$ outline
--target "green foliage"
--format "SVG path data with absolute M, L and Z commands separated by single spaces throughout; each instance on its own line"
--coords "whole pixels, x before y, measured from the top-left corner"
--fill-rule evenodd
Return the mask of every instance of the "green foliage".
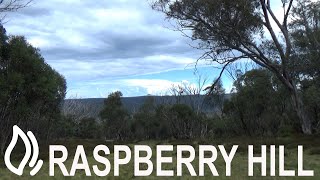
M 177 1 L 159 0 L 154 4 L 153 8 L 164 12 L 168 18 L 176 19 L 180 21 L 179 25 L 184 29 L 192 30 L 193 33 L 192 38 L 202 40 L 205 47 L 209 46 L 214 47 L 213 51 L 219 51 L 219 53 L 229 52 L 231 46 L 240 46 L 244 42 L 248 42 L 252 40 L 254 34 L 258 34 L 261 30 L 262 26 L 262 21 L 260 16 L 256 9 L 259 5 L 257 1 L 247 0 L 239 0 L 235 1 L 231 0 L 187 0 Z
M 100 137 L 100 132 L 99 125 L 95 119 L 91 118 L 82 118 L 79 123 L 77 128 L 78 130 L 76 134 L 77 134 L 77 137 L 79 137 L 83 139 L 96 139 Z
M 208 103 L 212 103 L 215 110 L 215 114 L 206 114 L 195 112 L 189 105 L 183 104 L 156 104 L 153 97 L 148 97 L 145 102 L 136 113 L 129 117 L 122 105 L 120 92 L 110 94 L 106 101 L 106 105 L 110 104 L 109 108 L 105 107 L 104 111 L 101 112 L 101 117 L 104 117 L 106 127 L 113 127 L 116 131 L 112 131 L 114 135 L 118 132 L 117 136 L 108 136 L 113 139 L 133 139 L 138 140 L 161 139 L 188 139 L 217 137 L 246 135 L 249 136 L 285 136 L 294 134 L 301 131 L 298 118 L 294 112 L 287 90 L 279 80 L 271 73 L 267 70 L 262 68 L 251 70 L 243 74 L 239 74 L 234 84 L 234 89 L 230 99 L 224 99 L 224 90 L 221 83 L 217 83 L 216 87 L 211 95 L 204 99 Z M 311 82 L 308 87 L 309 80 L 302 84 L 300 91 L 302 93 L 306 105 L 309 109 L 310 113 L 315 119 L 319 119 L 319 112 L 318 83 Z M 317 122 L 313 127 L 319 127 Z M 127 123 L 130 127 L 124 126 Z M 110 118 L 110 124 L 107 123 Z M 116 118 L 116 122 L 112 121 Z
M 291 22 L 290 27 L 293 43 L 296 54 L 295 60 L 294 67 L 298 73 L 314 77 L 314 76 L 319 77 L 320 62 L 319 62 L 318 58 L 320 55 L 320 1 L 314 2 L 309 1 L 311 0 L 299 0 L 296 7 L 293 10 L 294 20 Z
M 158 121 L 156 117 L 156 108 L 155 104 L 154 99 L 153 97 L 147 97 L 147 98 L 144 103 L 140 108 L 138 112 L 133 115 L 133 119 L 130 127 L 132 132 L 132 134 L 135 138 L 136 139 L 140 140 L 147 139 L 156 139 L 160 138 L 161 122 Z
M 100 116 L 101 117 L 104 128 L 104 133 L 106 137 L 106 138 L 119 139 L 123 139 L 127 137 L 128 135 L 129 123 L 129 115 L 127 111 L 123 108 L 121 100 L 122 94 L 120 91 L 118 91 L 110 94 L 109 94 L 104 103 L 105 105 L 104 109 L 101 111 Z
M 16 124 L 23 128 L 32 130 L 40 138 L 48 139 L 52 130 L 52 126 L 59 115 L 60 111 L 60 105 L 65 96 L 66 88 L 66 83 L 64 78 L 46 63 L 40 53 L 40 51 L 27 42 L 25 38 L 20 36 L 14 36 L 6 37 L 5 30 L 1 25 L 0 32 L 0 89 L 1 93 L 0 98 L 0 121 L 1 133 L 0 140 L 2 145 L 1 150 L 2 150 L 6 142 L 11 131 L 12 126 Z
M 319 3 L 315 2 L 299 0 L 296 5 L 294 0 L 282 1 L 282 7 L 284 11 L 283 18 L 276 16 L 274 10 L 275 8 L 270 6 L 270 1 L 242 0 L 235 1 L 231 0 L 158 0 L 153 4 L 153 8 L 164 13 L 167 18 L 175 20 L 179 31 L 192 32 L 191 40 L 196 40 L 200 43 L 197 48 L 206 51 L 199 59 L 207 60 L 210 59 L 214 63 L 223 65 L 218 79 L 221 78 L 222 74 L 230 64 L 234 63 L 243 59 L 250 60 L 254 63 L 264 68 L 274 75 L 287 90 L 291 97 L 291 102 L 295 112 L 300 121 L 301 130 L 306 134 L 312 134 L 312 121 L 309 117 L 298 89 L 299 85 L 298 78 L 305 75 L 304 71 L 308 71 L 307 75 L 319 73 L 319 66 L 318 60 L 320 47 L 319 42 Z M 296 16 L 291 24 L 291 29 L 289 30 L 288 22 L 292 15 Z M 274 26 L 280 29 L 277 33 Z
M 208 134 L 209 130 L 208 128 L 209 120 L 205 115 L 201 113 L 197 113 L 189 106 L 185 104 L 172 104 L 174 105 L 163 104 L 155 105 L 153 97 L 148 97 L 137 113 L 134 114 L 131 125 L 132 138 L 138 140 L 161 139 L 169 139 L 173 138 L 178 139 L 184 139 L 199 138 L 204 136 Z
M 54 123 L 53 127 L 54 131 L 53 131 L 52 135 L 54 139 L 65 138 L 70 138 L 75 137 L 77 130 L 77 124 L 74 122 L 72 117 L 68 116 L 63 116 L 61 115 L 59 119 Z
M 55 130 L 52 133 L 53 140 L 54 139 L 66 139 L 71 138 L 92 139 L 100 139 L 101 137 L 101 128 L 99 123 L 93 118 L 83 118 L 78 121 L 80 122 L 76 122 L 75 120 L 72 116 L 68 115 L 69 116 L 60 115 L 60 118 L 57 118 L 52 128 Z
M 198 136 L 195 134 L 199 133 L 198 129 L 199 127 L 198 125 L 200 124 L 199 119 L 194 112 L 190 107 L 184 104 L 176 104 L 169 108 L 168 118 L 170 123 L 171 134 L 176 138 L 179 139 L 187 139 L 192 138 Z
M 310 115 L 314 120 L 313 123 L 314 130 L 319 133 L 320 131 L 320 89 L 320 84 L 318 83 L 313 83 L 312 79 L 311 82 L 305 81 L 304 80 L 303 87 L 303 96 L 304 100 L 306 103 L 307 108 Z
M 287 105 L 288 97 L 283 93 L 284 89 L 277 81 L 273 81 L 273 76 L 267 71 L 263 69 L 255 69 L 248 72 L 241 76 L 235 81 L 234 85 L 236 88 L 236 93 L 232 97 L 230 101 L 226 101 L 224 105 L 224 114 L 226 114 L 226 120 L 237 122 L 238 126 L 237 128 L 236 126 L 234 132 L 238 134 L 245 134 L 250 136 L 255 135 L 277 135 L 281 126 L 289 116 L 288 112 L 291 107 Z
M 294 48 L 296 53 L 294 57 L 296 62 L 292 68 L 295 68 L 296 75 L 301 84 L 301 90 L 303 95 L 303 99 L 306 104 L 306 108 L 312 120 L 313 125 L 312 126 L 314 131 L 319 132 L 320 128 L 319 124 L 320 120 L 319 116 L 320 114 L 320 106 L 319 108 L 320 100 L 319 98 L 320 94 L 320 60 L 319 62 L 320 53 L 320 1 L 314 2 L 307 0 L 299 0 L 296 6 L 293 11 L 294 20 L 291 22 L 290 27 Z

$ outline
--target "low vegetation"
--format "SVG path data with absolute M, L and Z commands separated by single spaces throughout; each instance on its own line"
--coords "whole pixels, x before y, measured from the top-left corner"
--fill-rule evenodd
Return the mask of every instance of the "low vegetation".
M 305 179 L 319 179 L 320 175 L 318 170 L 320 169 L 320 145 L 318 141 L 317 142 L 318 136 L 307 137 L 303 136 L 293 136 L 295 137 L 273 138 L 253 138 L 243 137 L 224 139 L 226 138 L 218 138 L 211 140 L 179 140 L 149 141 L 143 141 L 131 143 L 121 142 L 106 143 L 106 141 L 96 140 L 71 139 L 55 141 L 54 144 L 62 144 L 66 146 L 68 150 L 68 159 L 65 163 L 67 169 L 70 170 L 72 163 L 75 150 L 78 144 L 82 144 L 86 150 L 89 163 L 90 166 L 98 164 L 97 163 L 89 152 L 92 152 L 95 146 L 102 144 L 108 145 L 112 153 L 106 157 L 111 161 L 111 165 L 113 161 L 113 153 L 112 146 L 115 144 L 127 144 L 131 149 L 135 145 L 148 145 L 152 148 L 154 154 L 156 145 L 166 144 L 177 145 L 185 144 L 192 145 L 196 150 L 198 145 L 204 145 L 208 144 L 213 145 L 224 145 L 228 151 L 232 145 L 239 144 L 239 147 L 232 163 L 231 172 L 231 177 L 225 177 L 225 164 L 220 154 L 218 154 L 218 158 L 214 163 L 219 173 L 219 177 L 213 177 L 216 179 L 248 179 L 247 158 L 247 145 L 254 145 L 254 147 L 258 147 L 272 144 L 285 146 L 285 169 L 297 170 L 297 145 L 299 144 L 304 145 L 304 169 L 311 169 L 315 171 L 315 176 Z M 60 169 L 56 165 L 55 170 L 55 177 L 49 177 L 48 168 L 48 152 L 44 151 L 49 148 L 45 145 L 40 147 L 41 153 L 39 158 L 43 159 L 45 162 L 43 167 L 38 174 L 31 179 L 64 179 Z M 120 167 L 120 175 L 121 179 L 128 179 L 135 178 L 133 174 L 134 165 L 132 160 L 128 164 Z M 8 171 L 2 163 L 0 166 L 0 174 L 2 179 L 15 179 L 16 176 Z M 69 177 L 72 179 L 98 179 L 93 173 L 92 177 L 86 177 L 85 172 L 81 170 L 76 172 L 75 177 Z M 261 170 L 259 165 L 254 166 L 254 176 L 250 179 L 261 179 Z M 175 158 L 173 159 L 173 164 L 164 164 L 163 169 L 174 170 L 176 169 Z M 17 149 L 15 152 L 17 161 L 24 156 L 23 149 Z M 185 167 L 183 167 L 183 179 L 194 179 L 190 175 Z M 137 178 L 140 179 L 164 179 L 161 177 L 157 177 L 155 171 L 147 178 Z M 213 178 L 209 168 L 205 168 L 205 174 L 204 178 Z M 191 163 L 198 173 L 198 159 L 196 155 L 196 159 Z M 116 179 L 113 175 L 113 169 L 111 169 L 110 173 L 107 177 L 103 177 L 103 179 Z M 297 177 L 272 177 L 272 179 L 300 179 Z M 175 151 L 165 154 L 169 157 L 174 157 L 176 156 Z M 25 173 L 22 177 L 22 179 L 26 179 L 30 178 L 29 174 Z M 152 161 L 155 166 L 156 162 L 155 157 L 152 157 Z M 173 179 L 181 179 L 181 177 L 173 177 Z
M 153 8 L 165 13 L 169 18 L 178 20 L 181 29 L 187 28 L 193 32 L 192 40 L 200 40 L 200 49 L 210 50 L 202 58 L 222 64 L 222 72 L 237 60 L 250 59 L 257 65 L 245 70 L 241 68 L 235 69 L 230 73 L 235 75 L 230 98 L 226 98 L 225 91 L 219 76 L 204 93 L 204 83 L 195 89 L 185 86 L 180 86 L 173 90 L 176 102 L 156 103 L 151 95 L 135 112 L 129 112 L 121 102 L 122 94 L 119 90 L 108 95 L 104 102 L 104 107 L 96 119 L 86 114 L 68 113 L 68 110 L 62 109 L 67 87 L 65 79 L 45 62 L 38 49 L 34 47 L 22 36 L 8 36 L 4 27 L 0 26 L 0 154 L 1 158 L 12 136 L 12 126 L 17 125 L 25 131 L 31 130 L 41 143 L 41 149 L 47 149 L 49 144 L 65 144 L 72 153 L 77 144 L 83 144 L 90 149 L 99 144 L 116 143 L 131 145 L 136 144 L 145 144 L 154 147 L 158 144 L 189 144 L 196 146 L 200 144 L 225 145 L 240 144 L 240 152 L 233 164 L 233 174 L 239 179 L 246 179 L 246 148 L 248 144 L 277 144 L 285 145 L 287 150 L 288 168 L 296 169 L 296 146 L 302 144 L 306 149 L 305 168 L 320 169 L 320 145 L 318 141 L 320 130 L 320 55 L 319 2 L 304 1 L 300 0 L 293 6 L 291 1 L 282 1 L 286 16 L 295 16 L 294 20 L 289 23 L 285 20 L 283 24 L 278 22 L 277 25 L 281 30 L 279 37 L 274 34 L 269 19 L 277 20 L 266 1 L 254 1 L 240 0 L 236 2 L 229 0 L 206 1 L 182 0 L 177 1 L 157 0 Z M 122 178 L 133 178 L 133 166 L 132 162 L 121 170 Z M 0 164 L 0 177 L 10 179 L 16 178 Z M 48 164 L 41 171 L 35 178 L 39 179 L 48 178 Z M 17 162 L 21 159 L 24 149 L 17 147 L 14 158 Z M 213 109 L 212 113 L 208 113 L 201 108 L 205 104 Z M 191 104 L 180 101 L 182 96 L 190 97 Z M 47 151 L 41 151 L 40 157 L 46 161 L 48 157 Z M 220 158 L 217 165 L 219 170 L 225 167 Z M 273 35 L 271 40 L 265 37 L 265 30 Z M 74 178 L 85 178 L 82 171 Z M 314 179 L 320 179 L 317 170 Z M 165 167 L 171 169 L 176 165 L 172 164 Z M 61 174 L 53 178 L 63 179 Z M 70 166 L 72 160 L 68 159 L 67 166 Z M 207 97 L 199 100 L 205 92 Z M 254 171 L 259 175 L 259 167 Z M 88 161 L 94 161 L 91 156 Z M 208 172 L 206 177 L 211 177 Z M 258 35 L 261 39 L 257 40 Z

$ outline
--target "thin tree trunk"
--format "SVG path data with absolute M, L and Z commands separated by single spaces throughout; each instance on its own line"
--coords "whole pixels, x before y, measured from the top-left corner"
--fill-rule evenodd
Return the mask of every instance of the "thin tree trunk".
M 291 92 L 291 97 L 293 104 L 294 109 L 297 114 L 298 118 L 299 118 L 301 127 L 304 134 L 308 134 L 308 135 L 312 134 L 312 125 L 311 120 L 308 115 L 304 107 L 304 104 L 302 100 L 297 91 L 296 86 L 292 86 L 294 87 L 292 91 Z

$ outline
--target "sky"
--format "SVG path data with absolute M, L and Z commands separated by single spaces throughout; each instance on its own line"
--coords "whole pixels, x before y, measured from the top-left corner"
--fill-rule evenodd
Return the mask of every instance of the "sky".
M 50 65 L 67 79 L 67 98 L 97 98 L 106 97 L 109 93 L 120 90 L 124 96 L 162 95 L 167 94 L 169 89 L 173 84 L 186 83 L 194 85 L 197 81 L 199 75 L 208 78 L 208 86 L 221 71 L 204 63 L 197 68 L 197 72 L 195 75 L 195 62 L 202 52 L 191 47 L 194 42 L 183 36 L 180 32 L 174 31 L 171 23 L 165 20 L 164 15 L 151 9 L 149 0 L 107 0 L 103 1 L 75 0 L 33 0 L 29 6 L 16 12 L 7 14 L 4 25 L 9 35 L 24 35 L 33 46 L 38 48 L 48 64 Z M 224 88 L 229 92 L 232 86 L 232 80 L 224 74 L 223 78 Z

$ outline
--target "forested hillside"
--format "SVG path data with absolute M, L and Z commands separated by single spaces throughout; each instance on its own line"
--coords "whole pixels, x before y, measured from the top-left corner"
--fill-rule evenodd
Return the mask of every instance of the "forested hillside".
M 217 112 L 221 109 L 220 104 L 214 102 L 214 100 L 210 102 L 206 95 L 199 95 L 201 96 L 193 95 L 184 95 L 179 97 L 175 96 L 156 96 L 148 95 L 150 96 L 130 97 L 122 97 L 121 100 L 123 105 L 125 109 L 127 109 L 129 113 L 133 114 L 139 111 L 141 107 L 148 98 L 154 98 L 155 105 L 168 104 L 177 104 L 178 102 L 190 106 L 191 108 L 195 108 L 195 106 L 199 104 L 201 107 L 201 112 L 208 114 L 213 114 Z M 103 109 L 104 105 L 104 98 L 92 98 L 84 99 L 79 98 L 79 99 L 65 99 L 62 108 L 63 113 L 68 114 L 81 115 L 81 114 L 95 119 L 99 119 L 99 112 Z M 223 98 L 227 100 L 231 98 L 231 94 L 225 94 Z

